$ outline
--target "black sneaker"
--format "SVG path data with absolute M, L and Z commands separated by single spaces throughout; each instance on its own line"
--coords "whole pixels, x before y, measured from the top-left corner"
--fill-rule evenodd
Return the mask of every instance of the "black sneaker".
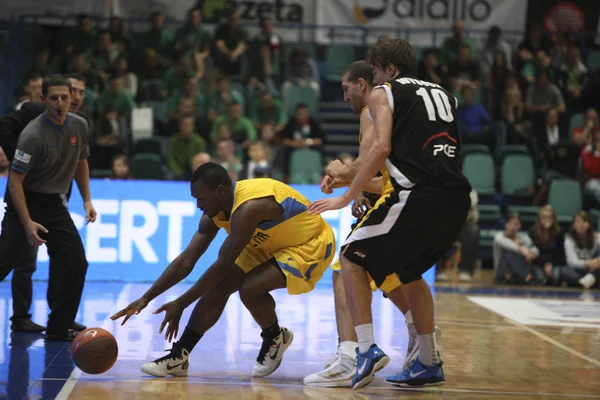
M 72 331 L 74 330 L 69 329 L 66 333 L 53 333 L 55 332 L 49 333 L 47 332 L 44 337 L 46 341 L 73 341 L 77 335 L 77 332 Z
M 73 331 L 78 333 L 88 328 L 86 326 L 79 323 L 75 321 L 74 320 L 72 327 L 72 329 Z
M 39 333 L 43 332 L 47 328 L 34 322 L 29 318 L 16 318 L 12 320 L 11 326 L 11 330 L 14 332 Z

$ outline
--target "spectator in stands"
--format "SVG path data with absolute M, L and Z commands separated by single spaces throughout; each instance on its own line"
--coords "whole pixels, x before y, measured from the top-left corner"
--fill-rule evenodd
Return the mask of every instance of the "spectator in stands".
M 176 118 L 178 113 L 177 113 L 181 99 L 187 99 L 192 101 L 195 107 L 194 114 L 196 118 L 206 118 L 206 111 L 207 102 L 203 93 L 198 88 L 198 80 L 190 77 L 185 82 L 181 89 L 179 88 L 172 92 L 168 102 L 168 115 L 170 119 Z
M 533 153 L 533 136 L 531 130 L 531 123 L 525 118 L 524 107 L 520 91 L 517 87 L 506 90 L 503 97 L 502 106 L 502 118 L 506 123 L 509 137 L 511 142 L 516 143 L 523 143 L 527 145 Z
M 199 123 L 200 119 L 198 109 L 196 105 L 196 99 L 192 97 L 183 97 L 179 99 L 179 102 L 175 111 L 169 114 L 169 121 L 168 126 L 166 130 L 163 134 L 165 136 L 170 136 L 175 133 L 179 131 L 181 118 L 184 116 L 193 116 L 196 122 L 195 128 L 194 130 L 201 133 L 203 131 L 200 130 L 203 126 Z
M 594 107 L 598 109 L 600 102 L 600 67 L 595 70 L 590 72 L 588 82 L 582 90 L 580 98 L 580 104 L 581 108 Z
M 159 58 L 158 52 L 151 48 L 146 48 L 142 56 L 142 62 L 139 69 L 140 73 L 139 76 L 142 83 L 149 81 L 154 81 L 154 87 L 151 91 L 152 93 L 144 95 L 143 99 L 155 99 L 167 97 L 168 92 L 162 89 L 162 82 L 159 86 L 156 81 L 162 80 L 167 71 L 167 64 Z M 144 88 L 144 84 L 140 85 L 140 89 Z M 160 85 L 161 90 L 158 89 Z
M 114 74 L 109 77 L 108 88 L 97 98 L 96 110 L 99 116 L 104 114 L 104 108 L 109 104 L 115 108 L 120 116 L 129 119 L 132 111 L 136 106 L 135 100 L 127 93 L 122 90 L 122 80 L 118 75 Z
M 204 164 L 212 161 L 211 156 L 207 153 L 200 153 L 195 155 L 192 159 L 191 166 L 191 170 L 195 172 L 200 166 Z
M 97 37 L 97 42 L 95 46 L 88 49 L 85 52 L 89 62 L 95 72 L 100 75 L 103 79 L 107 78 L 109 73 L 114 70 L 114 64 L 119 55 L 119 51 L 113 46 L 110 38 L 110 34 L 108 30 L 101 30 Z
M 423 58 L 419 63 L 417 78 L 421 80 L 439 84 L 445 88 L 449 88 L 448 73 L 446 66 L 441 64 L 438 59 L 436 49 L 429 49 L 423 52 Z
M 119 144 L 121 137 L 121 130 L 119 114 L 116 108 L 111 104 L 107 104 L 104 108 L 103 113 L 97 124 L 95 138 L 95 145 L 93 153 L 90 154 L 90 169 L 109 169 L 112 161 L 117 154 L 121 152 Z
M 228 107 L 228 111 L 226 115 L 220 116 L 216 119 L 213 125 L 213 131 L 211 135 L 212 139 L 214 142 L 217 136 L 218 129 L 221 124 L 226 123 L 230 128 L 232 140 L 243 149 L 247 149 L 251 142 L 257 140 L 257 134 L 255 128 L 250 119 L 242 115 L 242 105 L 236 101 L 232 101 Z
M 505 228 L 504 232 L 500 232 L 495 235 L 493 243 L 493 253 L 496 281 L 503 282 L 510 284 L 530 284 L 535 283 L 533 272 L 532 261 L 539 256 L 539 251 L 534 245 L 530 237 L 526 234 L 519 232 L 521 228 L 521 222 L 519 214 L 511 211 L 506 217 Z
M 180 89 L 189 78 L 193 78 L 198 80 L 202 77 L 194 69 L 190 60 L 183 52 L 177 52 L 175 56 L 175 66 L 171 67 L 165 74 L 163 80 L 164 81 L 163 86 L 166 91 L 171 94 L 178 89 Z
M 219 25 L 215 32 L 215 46 L 217 51 L 215 63 L 217 67 L 223 72 L 230 75 L 241 75 L 241 60 L 248 47 L 248 32 L 243 28 L 239 26 L 239 22 L 240 16 L 238 11 L 233 8 L 229 8 L 225 10 L 226 23 Z
M 533 60 L 526 63 L 523 67 L 520 74 L 524 89 L 535 83 L 537 74 L 541 71 L 547 71 L 552 82 L 553 78 L 553 71 L 551 67 L 551 58 L 542 50 L 538 50 L 535 54 Z
M 478 63 L 473 58 L 472 60 L 470 48 L 466 43 L 460 46 L 457 59 L 452 61 L 448 65 L 448 74 L 453 90 L 460 91 L 464 86 L 468 85 L 472 87 L 473 89 L 478 90 L 480 76 Z
M 226 114 L 230 104 L 234 102 L 240 104 L 243 110 L 245 104 L 245 100 L 243 94 L 231 87 L 231 82 L 229 77 L 225 74 L 221 74 L 218 79 L 218 90 L 210 98 L 208 104 L 208 118 L 211 123 L 219 116 Z
M 550 82 L 550 77 L 548 71 L 542 70 L 536 75 L 536 83 L 529 86 L 526 93 L 525 108 L 531 115 L 533 125 L 541 125 L 545 115 L 550 109 L 554 109 L 560 113 L 564 112 L 566 109 L 562 95 L 558 87 Z
M 583 184 L 583 190 L 584 196 L 596 206 L 600 206 L 600 130 L 597 129 L 591 137 L 591 143 L 587 144 L 582 150 L 581 155 L 581 177 Z
M 251 143 L 248 149 L 249 160 L 244 165 L 239 174 L 239 180 L 245 179 L 262 178 L 270 177 L 270 166 L 267 157 L 267 150 L 263 142 L 257 141 L 252 143 Z
M 227 170 L 232 180 L 238 180 L 238 175 L 242 168 L 242 165 L 240 161 L 235 155 L 235 143 L 230 139 L 219 139 L 216 144 L 216 155 L 217 159 L 216 162 L 220 164 L 220 165 Z
M 96 39 L 96 35 L 92 28 L 92 22 L 90 16 L 86 14 L 77 14 L 77 24 L 76 28 L 71 35 L 67 48 L 67 55 L 69 56 L 76 55 L 85 51 L 94 46 Z
M 124 180 L 128 180 L 132 179 L 131 173 L 131 169 L 129 159 L 126 154 L 119 154 L 113 158 L 112 162 L 111 171 L 111 179 Z
M 474 103 L 474 89 L 467 85 L 462 87 L 461 93 L 464 103 L 458 108 L 457 113 L 461 138 L 464 144 L 473 143 L 486 144 L 493 148 L 497 161 L 501 160 L 504 147 L 506 144 L 506 124 L 502 121 L 491 122 L 492 121 L 486 109 L 482 105 Z
M 538 214 L 534 225 L 529 232 L 529 236 L 535 246 L 539 251 L 539 256 L 533 260 L 534 269 L 536 276 L 536 281 L 541 282 L 545 281 L 549 285 L 558 285 L 560 281 L 560 269 L 566 265 L 566 259 L 564 249 L 564 235 L 561 231 L 559 223 L 555 211 L 551 205 L 544 205 Z
M 487 76 L 487 92 L 489 96 L 489 102 L 488 102 L 491 113 L 494 119 L 498 119 L 501 113 L 501 103 L 506 90 L 507 77 L 511 70 L 504 53 L 505 52 L 499 51 L 495 53 L 493 62 Z
M 272 19 L 268 17 L 261 19 L 260 25 L 261 29 L 259 33 L 254 39 L 251 45 L 252 50 L 250 54 L 250 76 L 248 90 L 250 98 L 254 98 L 255 94 L 266 90 L 275 95 L 279 94 L 274 80 L 280 76 L 281 62 L 281 39 L 274 29 Z
M 128 59 L 124 56 L 119 56 L 115 62 L 115 69 L 116 75 L 120 77 L 122 85 L 122 90 L 133 98 L 136 98 L 138 89 L 138 80 L 136 74 L 130 71 L 129 66 Z
M 260 100 L 254 102 L 251 112 L 251 118 L 258 131 L 260 131 L 262 125 L 269 124 L 273 126 L 277 134 L 284 128 L 288 121 L 285 106 L 281 100 L 274 99 L 272 94 L 267 91 L 261 92 Z
M 210 56 L 210 48 L 212 40 L 210 33 L 202 27 L 202 10 L 199 8 L 191 8 L 187 13 L 187 20 L 184 26 L 183 26 L 177 30 L 174 37 L 175 49 L 184 53 L 191 57 L 198 57 L 203 60 Z
M 72 65 L 69 69 L 73 72 L 84 77 L 87 89 L 93 93 L 93 96 L 87 96 L 86 101 L 90 101 L 92 102 L 105 90 L 105 83 L 102 77 L 92 70 L 85 53 L 81 53 L 73 57 Z
M 47 47 L 43 47 L 36 52 L 35 63 L 24 75 L 29 76 L 33 73 L 39 74 L 43 77 L 54 73 L 54 69 L 49 65 L 50 55 L 50 51 Z
M 571 133 L 573 142 L 580 146 L 583 146 L 587 144 L 591 143 L 594 134 L 600 132 L 600 125 L 598 122 L 598 115 L 595 109 L 590 107 L 585 110 L 584 119 L 584 127 L 575 127 Z
M 483 75 L 486 76 L 491 70 L 493 65 L 497 59 L 497 53 L 499 52 L 503 54 L 506 65 L 512 67 L 512 51 L 511 47 L 502 37 L 502 32 L 499 26 L 492 26 L 489 30 L 485 45 L 481 52 L 480 61 L 480 68 Z
M 141 35 L 139 40 L 140 44 L 140 50 L 146 51 L 148 49 L 153 49 L 158 60 L 165 62 L 169 59 L 172 51 L 173 38 L 173 34 L 164 27 L 165 23 L 165 16 L 160 12 L 152 12 L 149 17 L 151 25 L 150 29 Z
M 201 136 L 194 132 L 195 126 L 195 121 L 193 116 L 183 116 L 180 120 L 180 126 L 179 133 L 171 137 L 168 148 L 167 160 L 169 168 L 174 175 L 176 179 L 180 179 L 184 180 L 190 178 L 193 172 L 191 168 L 191 163 L 194 156 L 205 151 L 207 146 Z
M 440 56 L 442 63 L 449 64 L 454 61 L 459 57 L 460 48 L 466 45 L 469 50 L 469 56 L 472 60 L 477 58 L 477 51 L 475 42 L 464 34 L 464 21 L 457 20 L 451 27 L 452 35 L 445 39 L 441 47 Z
M 546 112 L 545 124 L 541 126 L 535 126 L 535 136 L 539 152 L 539 159 L 543 164 L 545 171 L 543 179 L 547 185 L 554 179 L 560 179 L 575 178 L 577 167 L 577 161 L 579 157 L 579 147 L 573 146 L 569 143 L 568 130 L 559 124 L 559 116 L 556 109 L 551 109 Z
M 15 110 L 20 110 L 22 105 L 26 102 L 30 101 L 39 102 L 41 101 L 42 89 L 43 76 L 37 72 L 33 72 L 26 78 L 26 82 L 24 86 L 24 92 L 29 94 L 29 97 L 24 97 L 15 105 Z
M 131 54 L 134 48 L 134 41 L 133 37 L 130 33 L 126 31 L 122 20 L 119 16 L 115 16 L 110 17 L 108 30 L 110 34 L 110 38 L 113 45 L 119 52 L 122 55 L 127 55 Z
M 573 217 L 573 222 L 564 243 L 567 266 L 560 269 L 560 277 L 562 281 L 566 282 L 568 286 L 589 288 L 595 285 L 597 286 L 600 281 L 600 236 L 593 229 L 593 225 L 589 215 L 586 211 L 581 211 Z
M 231 140 L 232 138 L 231 130 L 229 126 L 226 121 L 222 121 L 217 127 L 217 141 L 224 140 Z M 235 144 L 234 142 L 234 146 L 235 148 Z
M 542 27 L 539 22 L 532 22 L 524 39 L 519 46 L 517 67 L 519 72 L 527 62 L 533 61 L 535 53 L 539 50 L 541 50 L 546 54 L 550 54 L 552 51 L 553 45 L 551 40 L 547 36 L 543 35 Z
M 295 47 L 291 52 L 286 70 L 284 81 L 282 85 L 282 97 L 286 104 L 289 100 L 288 95 L 289 91 L 293 85 L 307 86 L 313 89 L 316 94 L 317 98 L 320 97 L 320 75 L 315 61 L 309 57 L 307 50 L 302 47 Z
M 0 147 L 0 177 L 7 177 L 10 164 L 10 163 L 2 147 Z
M 588 70 L 581 60 L 578 44 L 570 43 L 568 49 L 565 61 L 558 67 L 557 76 L 557 84 L 563 94 L 566 105 L 570 112 L 577 111 L 579 107 L 579 100 L 582 88 L 587 84 L 588 76 Z
M 310 113 L 307 105 L 303 103 L 299 103 L 296 107 L 295 116 L 288 123 L 280 134 L 284 148 L 283 158 L 284 162 L 283 169 L 286 176 L 289 172 L 289 162 L 292 153 L 295 149 L 308 148 L 314 148 L 321 151 L 322 149 L 324 134 L 319 123 L 309 115 Z

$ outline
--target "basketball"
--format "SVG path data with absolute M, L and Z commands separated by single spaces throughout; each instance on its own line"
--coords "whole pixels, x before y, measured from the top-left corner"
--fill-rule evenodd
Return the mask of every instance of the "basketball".
M 118 354 L 118 345 L 113 335 L 109 332 L 101 328 L 88 328 L 77 335 L 72 344 L 72 359 L 76 366 L 81 370 L 89 374 L 100 374 L 109 370 L 115 364 Z

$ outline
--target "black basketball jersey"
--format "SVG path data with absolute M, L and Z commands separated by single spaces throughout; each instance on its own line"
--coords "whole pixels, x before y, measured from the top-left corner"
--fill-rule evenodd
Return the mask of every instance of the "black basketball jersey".
M 437 84 L 410 78 L 398 78 L 378 87 L 377 91 L 385 89 L 393 115 L 391 146 L 391 152 L 385 164 L 393 184 L 409 189 L 418 185 L 424 185 L 443 188 L 456 188 L 463 187 L 470 190 L 470 184 L 462 173 L 462 162 L 460 156 L 460 144 L 456 109 L 457 101 L 453 95 Z

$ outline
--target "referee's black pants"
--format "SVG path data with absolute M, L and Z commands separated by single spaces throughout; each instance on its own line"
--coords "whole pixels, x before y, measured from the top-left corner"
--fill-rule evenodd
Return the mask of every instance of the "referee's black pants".
M 43 194 L 26 191 L 27 206 L 32 220 L 43 225 L 48 231 L 47 235 L 38 231 L 39 236 L 46 241 L 50 258 L 49 289 L 56 293 L 52 302 L 50 315 L 47 326 L 47 334 L 64 335 L 73 324 L 80 302 L 88 265 L 82 241 L 77 230 L 63 201 L 59 194 Z M 26 234 L 13 205 L 8 201 L 0 235 L 0 281 L 4 280 L 13 269 L 20 258 L 23 244 L 26 239 Z

